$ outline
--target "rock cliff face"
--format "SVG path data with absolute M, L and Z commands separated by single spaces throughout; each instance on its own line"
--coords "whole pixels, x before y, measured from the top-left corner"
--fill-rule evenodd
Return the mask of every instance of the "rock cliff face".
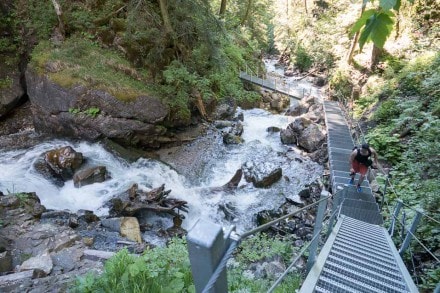
M 134 101 L 126 102 L 119 100 L 106 92 L 81 86 L 75 86 L 71 88 L 64 88 L 54 83 L 44 75 L 39 75 L 30 66 L 26 72 L 26 79 L 29 99 L 32 105 L 32 110 L 35 128 L 38 132 L 47 133 L 59 136 L 90 140 L 94 140 L 106 137 L 125 145 L 152 147 L 159 147 L 167 133 L 167 129 L 162 124 L 170 111 L 169 107 L 161 102 L 158 98 L 146 96 L 140 96 Z

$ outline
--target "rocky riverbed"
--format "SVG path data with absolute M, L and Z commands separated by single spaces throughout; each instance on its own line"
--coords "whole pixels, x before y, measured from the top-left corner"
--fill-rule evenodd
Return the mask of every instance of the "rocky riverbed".
M 157 229 L 157 227 L 149 227 L 137 214 L 133 215 L 123 213 L 100 217 L 89 211 L 83 209 L 73 213 L 66 210 L 50 210 L 42 205 L 36 193 L 17 193 L 11 192 L 0 196 L 0 219 L 2 227 L 0 234 L 0 291 L 17 292 L 64 292 L 77 277 L 92 271 L 99 273 L 102 269 L 104 260 L 108 259 L 112 254 L 125 247 L 133 253 L 142 253 L 146 247 L 155 245 L 143 239 L 140 234 L 149 229 Z M 204 124 L 180 134 L 180 141 L 187 141 L 181 145 L 168 148 L 162 148 L 154 153 L 141 151 L 128 153 L 135 156 L 151 156 L 161 160 L 196 183 L 200 170 L 209 170 L 210 166 L 204 158 L 215 155 L 219 143 L 240 143 L 240 118 L 230 117 L 226 119 Z M 312 98 L 292 107 L 289 112 L 294 114 L 292 123 L 282 132 L 281 136 L 285 143 L 295 145 L 292 149 L 276 155 L 298 165 L 309 158 L 322 164 L 326 159 L 326 152 L 323 146 L 322 121 L 319 117 L 319 104 Z M 29 148 L 49 138 L 34 132 L 28 103 L 25 103 L 0 121 L 3 127 L 0 139 L 1 149 Z M 255 215 L 256 226 L 293 211 L 317 199 L 320 193 L 320 187 L 315 183 L 307 186 L 297 195 L 292 195 L 278 208 L 271 210 L 262 210 Z M 295 174 L 290 170 L 283 175 L 277 175 L 277 168 L 269 166 L 266 170 L 255 166 L 264 165 L 264 160 L 257 165 L 253 166 L 247 164 L 240 174 L 252 185 L 263 187 L 273 184 L 274 180 L 284 180 L 287 187 Z M 305 241 L 310 240 L 313 229 L 314 211 L 306 211 L 276 230 L 294 235 L 295 245 L 299 246 Z M 166 198 L 159 196 L 147 195 L 132 186 L 125 195 L 128 200 L 139 200 L 145 203 L 152 198 Z M 185 235 L 186 231 L 181 228 L 179 221 L 174 220 L 175 226 L 158 232 L 165 241 L 171 237 Z M 235 215 L 234 206 L 224 202 L 218 205 L 226 220 L 234 220 Z M 300 137 L 306 128 L 307 135 L 313 143 L 308 143 Z M 220 188 L 234 188 L 236 184 L 225 182 Z M 170 221 L 177 217 L 171 213 L 168 217 Z M 256 180 L 265 174 L 261 181 Z M 161 192 L 166 192 L 166 186 Z

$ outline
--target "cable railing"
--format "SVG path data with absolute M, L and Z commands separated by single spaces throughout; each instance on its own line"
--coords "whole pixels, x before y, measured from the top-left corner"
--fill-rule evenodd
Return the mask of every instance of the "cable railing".
M 326 226 L 330 232 L 334 222 L 334 218 L 339 212 L 338 207 L 334 205 L 330 214 L 326 213 L 328 200 L 331 198 L 337 198 L 341 196 L 343 189 L 339 189 L 333 196 L 323 189 L 320 199 L 291 213 L 285 215 L 246 232 L 239 234 L 235 233 L 233 228 L 224 235 L 222 229 L 214 228 L 220 233 L 213 233 L 216 235 L 207 235 L 206 230 L 213 230 L 214 224 L 205 222 L 197 223 L 188 234 L 187 239 L 192 271 L 197 292 L 210 292 L 214 289 L 215 292 L 227 292 L 227 282 L 225 270 L 228 259 L 232 257 L 234 251 L 244 239 L 263 231 L 282 221 L 309 209 L 318 206 L 315 221 L 315 225 L 312 238 L 301 250 L 296 256 L 288 267 L 273 284 L 267 292 L 272 292 L 282 281 L 289 273 L 300 258 L 309 250 L 309 255 L 307 263 L 307 270 L 310 270 L 315 261 L 321 234 Z M 217 254 L 222 254 L 217 259 L 213 260 Z M 209 276 L 206 272 L 212 272 Z M 224 253 L 218 253 L 224 250 Z
M 410 245 L 412 238 L 440 265 L 440 259 L 427 247 L 423 243 L 415 234 L 418 225 L 422 218 L 425 218 L 439 225 L 440 221 L 431 216 L 421 209 L 415 208 L 403 202 L 402 198 L 394 186 L 381 164 L 379 163 L 377 167 L 380 172 L 384 175 L 385 183 L 382 194 L 381 207 L 386 203 L 388 212 L 392 217 L 388 233 L 393 236 L 395 229 L 395 225 L 396 223 L 400 224 L 402 230 L 401 235 L 406 234 L 405 238 L 402 237 L 402 243 L 399 252 L 402 256 L 409 247 L 411 256 L 411 260 L 413 263 L 413 257 Z M 342 109 L 344 110 L 347 122 L 355 129 L 354 133 L 356 137 L 356 142 L 359 144 L 366 142 L 364 133 L 358 121 L 353 118 L 350 114 L 345 112 L 348 108 L 346 104 L 340 101 L 338 102 L 343 105 Z M 404 210 L 402 213 L 402 220 L 397 219 L 402 206 L 416 213 L 415 214 L 410 228 L 406 227 L 406 214 Z M 397 202 L 393 212 L 391 211 L 385 196 L 388 187 L 393 194 L 397 196 Z M 372 174 L 373 179 L 377 181 L 377 176 Z

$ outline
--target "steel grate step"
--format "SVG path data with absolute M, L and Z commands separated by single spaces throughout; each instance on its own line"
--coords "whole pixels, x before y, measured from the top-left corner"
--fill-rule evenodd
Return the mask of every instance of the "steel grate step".
M 377 211 L 367 210 L 356 208 L 342 206 L 340 213 L 341 215 L 345 215 L 352 218 L 372 224 L 376 224 L 378 225 L 383 224 L 383 220 L 381 214 Z
M 360 265 L 358 263 L 343 259 L 338 258 L 331 254 L 326 262 L 334 266 L 339 266 L 344 268 L 344 269 L 356 272 L 362 272 L 366 275 L 370 275 L 376 279 L 393 284 L 394 287 L 399 287 L 405 289 L 405 285 L 402 281 L 400 275 L 390 274 L 386 271 L 377 269 L 376 267 L 365 264 Z

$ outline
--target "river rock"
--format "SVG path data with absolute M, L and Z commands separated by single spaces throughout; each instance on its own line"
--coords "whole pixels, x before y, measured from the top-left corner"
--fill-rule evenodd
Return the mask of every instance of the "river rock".
M 1 253 L 0 254 L 0 273 L 10 272 L 13 270 L 12 263 L 12 257 L 10 251 L 5 251 Z
M 76 170 L 80 167 L 83 162 L 83 156 L 81 152 L 76 152 L 71 146 L 66 146 L 56 149 L 44 153 L 44 160 L 49 167 L 53 174 L 60 177 L 65 181 L 71 179 Z
M 243 143 L 243 139 L 239 136 L 235 135 L 231 133 L 227 133 L 223 135 L 223 140 L 224 144 L 230 145 L 235 144 L 239 144 Z
M 320 125 L 314 123 L 310 125 L 305 129 L 301 133 L 299 137 L 298 138 L 298 145 L 303 148 L 309 153 L 317 150 L 324 142 L 326 137 L 322 128 Z
M 237 106 L 234 100 L 232 99 L 227 99 L 227 101 L 217 106 L 213 113 L 212 114 L 212 118 L 215 120 L 227 120 L 232 119 L 235 113 Z
M 23 263 L 20 267 L 19 271 L 35 270 L 37 269 L 42 271 L 46 274 L 44 276 L 48 275 L 52 270 L 53 266 L 53 263 L 49 253 L 46 252 L 41 255 L 35 256 L 37 257 L 32 257 L 29 259 L 23 262 Z
M 113 231 L 120 232 L 121 236 L 139 243 L 142 243 L 142 239 L 140 231 L 140 227 L 137 218 L 133 217 L 122 217 L 118 218 L 114 218 L 102 219 L 101 222 L 102 226 L 108 228 Z
M 74 186 L 78 188 L 87 185 L 95 183 L 103 182 L 109 178 L 110 178 L 110 175 L 109 175 L 105 166 L 97 166 L 95 167 L 91 167 L 77 171 L 73 176 Z
M 261 162 L 257 163 L 251 162 L 246 162 L 243 166 L 243 171 L 245 178 L 247 182 L 252 182 L 255 187 L 260 188 L 264 188 L 269 186 L 281 179 L 282 175 L 282 169 L 272 162 Z

